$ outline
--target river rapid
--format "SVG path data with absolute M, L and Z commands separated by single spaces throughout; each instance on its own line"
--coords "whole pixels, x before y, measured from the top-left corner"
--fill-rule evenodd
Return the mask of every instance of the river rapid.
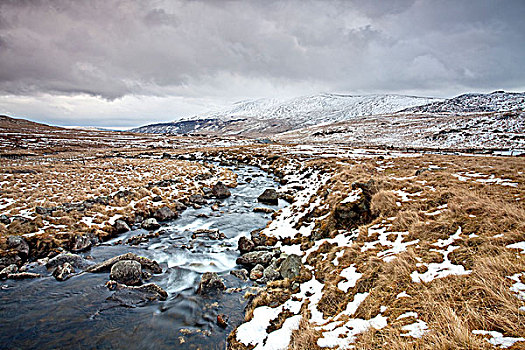
M 230 271 L 238 267 L 235 262 L 238 256 L 237 243 L 240 236 L 248 236 L 252 230 L 265 227 L 272 214 L 253 212 L 254 207 L 269 207 L 277 210 L 284 204 L 280 201 L 279 206 L 267 206 L 257 202 L 257 197 L 267 188 L 273 188 L 277 186 L 272 177 L 256 167 L 238 166 L 231 169 L 237 173 L 239 186 L 231 190 L 231 197 L 219 201 L 219 211 L 213 211 L 208 204 L 199 209 L 189 207 L 176 220 L 162 223 L 159 236 L 136 246 L 123 243 L 129 238 L 147 232 L 141 229 L 131 231 L 81 254 L 96 263 L 115 256 L 129 252 L 156 260 L 163 269 L 163 273 L 152 277 L 150 281 L 165 289 L 169 294 L 166 301 L 154 301 L 135 307 L 127 307 L 111 299 L 113 292 L 104 287 L 109 278 L 109 273 L 80 273 L 63 282 L 59 282 L 42 266 L 35 266 L 29 271 L 43 274 L 44 278 L 16 281 L 10 280 L 2 281 L 0 293 L 0 311 L 2 322 L 0 329 L 0 348 L 23 348 L 28 349 L 57 348 L 200 349 L 225 349 L 227 335 L 244 319 L 245 291 L 253 282 L 243 281 L 231 275 Z M 202 296 L 195 293 L 203 272 L 216 272 L 223 277 L 228 288 L 243 288 L 237 291 L 209 296 Z M 227 237 L 216 240 L 210 239 L 205 235 L 193 235 L 198 229 L 217 229 Z M 217 314 L 226 314 L 229 318 L 228 326 L 224 329 L 216 324 Z

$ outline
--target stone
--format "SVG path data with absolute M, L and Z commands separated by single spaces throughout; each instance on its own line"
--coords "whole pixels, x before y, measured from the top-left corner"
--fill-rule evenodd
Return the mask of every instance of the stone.
M 85 268 L 91 264 L 88 261 L 82 257 L 76 254 L 66 253 L 61 253 L 50 259 L 45 265 L 48 269 L 55 268 L 66 263 L 69 264 L 75 268 L 79 268 L 81 269 Z
M 158 202 L 162 201 L 162 197 L 158 195 L 157 195 L 153 197 L 152 200 L 154 202 Z
M 107 271 L 111 270 L 112 266 L 119 261 L 126 260 L 133 260 L 139 262 L 142 268 L 149 270 L 155 274 L 162 273 L 162 269 L 156 261 L 149 259 L 145 257 L 138 256 L 135 254 L 130 252 L 112 258 L 105 261 L 89 267 L 86 271 L 93 273 Z
M 73 266 L 67 262 L 65 262 L 65 263 L 56 267 L 52 274 L 55 278 L 56 280 L 60 281 L 64 281 L 71 277 L 74 274 L 75 270 Z
M 207 200 L 201 195 L 191 195 L 188 199 L 189 202 L 193 204 L 203 205 L 207 204 Z
M 25 240 L 25 239 L 19 236 L 9 236 L 7 239 L 7 244 L 8 248 L 13 250 L 16 251 L 19 256 L 23 259 L 27 258 L 29 255 L 29 246 Z
M 240 279 L 245 281 L 248 280 L 248 276 L 249 276 L 248 270 L 244 269 L 239 269 L 237 270 L 233 270 L 229 273 L 232 275 Z
M 243 254 L 249 252 L 251 252 L 254 248 L 255 245 L 254 244 L 252 240 L 246 237 L 243 236 L 239 238 L 238 243 L 238 248 L 242 255 Z
M 159 221 L 165 221 L 175 219 L 178 217 L 178 213 L 177 213 L 173 211 L 168 207 L 167 206 L 163 206 L 163 207 L 156 210 L 153 215 L 154 218 Z
M 224 314 L 221 314 L 217 315 L 217 325 L 222 328 L 226 328 L 228 325 L 228 316 Z
M 120 220 L 116 220 L 114 226 L 113 226 L 115 231 L 117 234 L 124 233 L 130 231 L 130 228 L 126 221 L 119 219 Z
M 246 253 L 237 258 L 236 263 L 242 265 L 250 267 L 260 264 L 264 266 L 268 265 L 273 257 L 273 253 L 266 251 L 255 251 Z
M 75 235 L 71 241 L 71 249 L 69 249 L 73 252 L 80 252 L 88 249 L 95 244 L 98 243 L 98 238 L 94 235 L 92 233 L 88 233 L 88 234 L 81 235 L 79 234 Z
M 202 275 L 197 292 L 199 294 L 207 294 L 214 293 L 218 291 L 222 291 L 226 289 L 224 282 L 218 274 L 214 272 L 207 272 Z
M 271 205 L 278 205 L 278 194 L 276 190 L 274 189 L 266 189 L 258 198 L 259 202 Z
M 4 279 L 8 277 L 8 275 L 13 274 L 18 272 L 18 266 L 15 264 L 11 264 L 0 271 L 0 279 Z
M 41 278 L 41 275 L 37 273 L 25 272 L 20 272 L 18 273 L 8 274 L 6 278 L 18 280 L 23 279 Z
M 219 199 L 223 199 L 231 196 L 231 193 L 227 187 L 220 181 L 217 182 L 217 183 L 212 186 L 212 195 L 217 198 Z
M 302 258 L 295 254 L 292 254 L 287 257 L 283 261 L 279 270 L 280 274 L 283 278 L 287 278 L 291 279 L 299 275 L 301 269 L 303 265 L 301 259 Z
M 160 300 L 166 300 L 168 295 L 166 291 L 154 283 L 151 283 L 139 286 L 128 286 L 111 280 L 106 283 L 106 287 L 110 290 L 115 292 L 107 300 L 115 302 L 119 305 L 127 307 L 136 307 L 151 301 Z
M 275 212 L 275 210 L 270 208 L 261 207 L 257 207 L 253 209 L 254 212 L 271 213 Z
M 176 211 L 180 212 L 186 210 L 187 208 L 188 207 L 179 201 L 178 200 L 174 200 L 173 203 L 173 205 Z
M 249 277 L 252 280 L 258 280 L 262 278 L 264 274 L 264 266 L 260 265 L 262 264 L 257 264 L 251 271 Z
M 7 215 L 3 214 L 4 215 L 0 215 L 0 223 L 5 224 L 3 225 L 8 225 L 12 222 L 11 221 Z
M 142 282 L 142 273 L 141 264 L 134 260 L 122 260 L 115 263 L 111 268 L 110 279 L 123 284 L 131 286 L 136 285 L 140 285 Z
M 141 227 L 144 229 L 149 230 L 155 230 L 159 228 L 160 228 L 160 224 L 158 222 L 155 218 L 148 218 L 141 223 Z
M 265 283 L 277 280 L 281 278 L 281 275 L 277 268 L 272 264 L 263 270 L 263 279 Z

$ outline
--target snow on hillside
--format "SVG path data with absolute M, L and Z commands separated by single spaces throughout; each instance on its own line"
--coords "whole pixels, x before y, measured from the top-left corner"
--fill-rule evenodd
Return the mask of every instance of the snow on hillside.
M 299 97 L 287 100 L 269 99 L 262 99 L 238 102 L 231 107 L 223 110 L 204 114 L 193 117 L 192 119 L 199 119 L 208 118 L 225 120 L 246 117 L 264 120 L 275 119 L 284 119 L 293 120 L 295 124 L 303 126 L 320 124 L 321 123 L 343 121 L 353 117 L 380 114 L 391 113 L 411 107 L 424 105 L 441 100 L 431 98 L 399 95 L 342 95 L 325 93 L 317 95 Z
M 431 98 L 399 95 L 343 95 L 323 93 L 318 95 L 304 96 L 286 100 L 274 99 L 261 99 L 237 102 L 231 107 L 198 115 L 188 119 L 169 123 L 153 124 L 134 129 L 135 132 L 180 134 L 197 133 L 219 133 L 227 135 L 237 135 L 264 136 L 310 126 L 331 123 L 348 120 L 360 116 L 365 116 L 378 114 L 391 113 L 411 107 L 423 105 L 441 100 Z
M 501 91 L 496 91 L 488 94 L 471 93 L 461 95 L 447 100 L 434 102 L 427 105 L 409 108 L 402 112 L 429 113 L 446 113 L 450 114 L 459 113 L 473 113 L 496 112 L 519 111 L 525 110 L 525 93 L 512 93 Z

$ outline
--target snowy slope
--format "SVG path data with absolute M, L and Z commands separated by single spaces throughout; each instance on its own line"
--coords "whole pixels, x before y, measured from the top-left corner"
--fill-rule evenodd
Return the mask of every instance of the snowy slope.
M 220 133 L 230 135 L 239 135 L 262 136 L 293 130 L 309 126 L 336 122 L 348 120 L 356 117 L 396 112 L 411 107 L 423 105 L 441 100 L 431 98 L 397 95 L 342 95 L 324 94 L 300 97 L 286 100 L 270 99 L 261 99 L 250 101 L 241 101 L 228 108 L 195 116 L 191 119 L 176 122 L 150 125 L 134 129 L 135 132 L 183 134 L 192 133 Z
M 439 113 L 456 114 L 473 113 L 496 112 L 521 111 L 525 111 L 525 93 L 512 93 L 501 91 L 497 91 L 487 94 L 483 94 L 473 93 L 465 94 L 449 99 L 443 101 L 439 101 L 426 105 L 409 108 L 402 112 L 427 113 Z

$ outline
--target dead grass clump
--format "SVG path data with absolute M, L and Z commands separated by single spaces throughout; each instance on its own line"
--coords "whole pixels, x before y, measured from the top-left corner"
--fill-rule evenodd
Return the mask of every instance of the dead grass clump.
M 404 210 L 397 212 L 396 217 L 393 221 L 391 230 L 397 232 L 408 231 L 412 231 L 416 225 L 420 225 L 422 222 L 420 215 L 418 211 L 411 209 L 407 209 L 409 210 Z
M 303 314 L 298 329 L 293 331 L 291 336 L 291 340 L 288 349 L 291 350 L 317 350 L 321 349 L 317 344 L 317 340 L 320 336 L 320 332 L 314 329 L 314 328 L 308 321 L 303 312 Z
M 398 198 L 392 191 L 380 190 L 372 196 L 371 203 L 370 207 L 373 215 L 380 216 L 388 217 L 393 215 L 398 209 L 397 202 Z

